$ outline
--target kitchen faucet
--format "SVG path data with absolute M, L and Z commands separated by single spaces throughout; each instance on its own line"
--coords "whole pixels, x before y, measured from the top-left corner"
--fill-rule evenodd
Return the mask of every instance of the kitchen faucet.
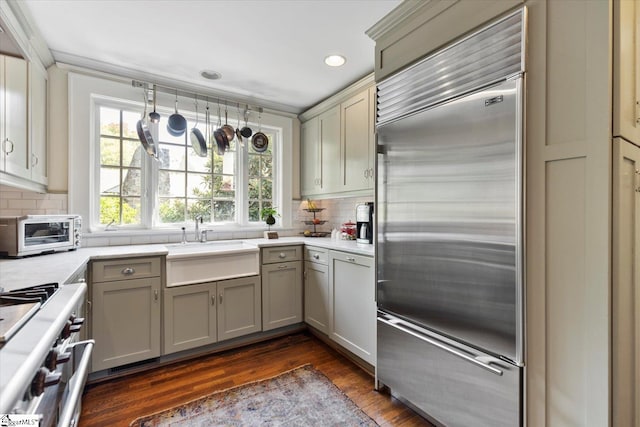
M 202 224 L 203 220 L 203 219 L 202 215 L 196 215 L 195 218 L 195 241 L 197 241 L 200 239 L 200 235 L 199 224 Z

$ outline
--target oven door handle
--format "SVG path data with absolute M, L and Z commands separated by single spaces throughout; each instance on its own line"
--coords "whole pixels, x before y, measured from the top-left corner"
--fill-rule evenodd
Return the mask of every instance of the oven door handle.
M 70 388 L 67 400 L 62 409 L 58 424 L 58 427 L 69 427 L 74 426 L 77 421 L 74 418 L 76 412 L 75 410 L 79 403 L 81 398 L 88 373 L 92 353 L 95 342 L 94 340 L 88 340 L 75 343 L 71 346 L 74 356 L 74 374 L 69 382 Z M 76 363 L 78 355 L 82 354 L 79 362 Z

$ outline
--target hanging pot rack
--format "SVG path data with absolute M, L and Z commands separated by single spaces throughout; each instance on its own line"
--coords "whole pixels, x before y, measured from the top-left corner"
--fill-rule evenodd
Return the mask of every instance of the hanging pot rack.
M 258 111 L 262 112 L 263 108 L 257 105 L 253 106 L 246 103 L 220 97 L 205 95 L 195 92 L 181 89 L 156 83 L 149 83 L 137 80 L 132 80 L 132 87 L 141 88 L 148 92 L 154 88 L 158 92 L 165 93 L 174 96 L 178 96 L 195 99 L 213 103 L 220 103 L 226 106 L 236 106 L 240 109 L 240 105 L 244 104 L 244 116 L 247 117 L 251 111 Z

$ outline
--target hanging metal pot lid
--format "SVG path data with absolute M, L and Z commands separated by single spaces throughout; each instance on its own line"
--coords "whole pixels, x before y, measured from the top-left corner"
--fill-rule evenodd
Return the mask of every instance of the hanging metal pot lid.
M 245 138 L 250 138 L 252 135 L 252 130 L 249 126 L 248 128 L 248 123 L 249 109 L 247 104 L 247 108 L 245 110 L 244 117 L 245 121 L 245 125 L 240 131 L 241 135 Z
M 196 122 L 195 126 L 191 130 L 190 135 L 190 139 L 192 147 L 197 155 L 201 157 L 207 157 L 207 150 L 206 141 L 201 131 L 197 128 L 198 122 L 198 109 L 197 96 L 196 98 L 195 104 L 196 114 Z
M 227 139 L 227 143 L 233 140 L 235 136 L 235 131 L 232 126 L 228 124 L 228 112 L 226 104 L 225 105 L 225 123 L 221 128 L 224 132 Z M 229 148 L 228 144 L 226 148 Z

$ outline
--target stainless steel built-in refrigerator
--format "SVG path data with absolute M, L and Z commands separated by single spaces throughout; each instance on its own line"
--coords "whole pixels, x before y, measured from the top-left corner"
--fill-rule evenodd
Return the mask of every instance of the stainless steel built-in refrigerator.
M 520 9 L 416 64 L 378 83 L 377 135 L 378 139 L 377 232 L 377 381 L 438 424 L 450 426 L 522 426 L 522 393 L 524 376 L 523 171 L 523 103 L 525 67 L 524 57 L 526 9 Z

